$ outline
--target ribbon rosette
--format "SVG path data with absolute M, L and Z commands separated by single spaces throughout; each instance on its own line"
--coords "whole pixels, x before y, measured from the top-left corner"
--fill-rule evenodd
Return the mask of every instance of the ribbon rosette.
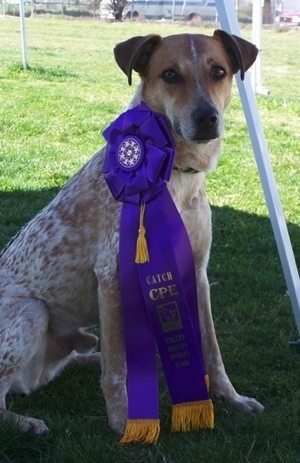
M 108 144 L 103 169 L 106 181 L 114 198 L 120 201 L 138 205 L 149 201 L 162 191 L 170 177 L 175 152 L 173 140 L 166 122 L 163 116 L 153 112 L 142 102 L 140 105 L 123 113 L 105 130 L 103 134 Z

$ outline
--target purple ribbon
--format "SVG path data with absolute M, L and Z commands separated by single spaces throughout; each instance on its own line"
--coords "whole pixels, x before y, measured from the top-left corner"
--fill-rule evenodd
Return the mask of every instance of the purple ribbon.
M 122 115 L 103 133 L 108 143 L 103 170 L 106 181 L 115 199 L 123 202 L 120 223 L 119 261 L 121 298 L 123 313 L 127 368 L 128 420 L 158 420 L 158 381 L 156 367 L 156 346 L 158 347 L 173 404 L 183 404 L 209 400 L 202 355 L 198 311 L 197 290 L 195 268 L 191 246 L 185 227 L 166 186 L 171 174 L 175 150 L 174 144 L 165 119 L 160 115 L 153 112 L 143 103 Z M 142 264 L 135 264 L 135 250 L 140 217 L 140 205 L 146 203 L 144 218 L 150 261 Z

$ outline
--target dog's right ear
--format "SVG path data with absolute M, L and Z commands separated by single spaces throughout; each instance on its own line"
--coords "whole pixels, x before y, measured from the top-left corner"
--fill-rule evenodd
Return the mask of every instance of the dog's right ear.
M 137 36 L 116 45 L 114 49 L 115 60 L 121 69 L 128 77 L 128 84 L 132 85 L 132 70 L 134 70 L 142 75 L 146 67 L 155 48 L 162 40 L 161 36 L 157 35 L 149 35 L 147 36 Z

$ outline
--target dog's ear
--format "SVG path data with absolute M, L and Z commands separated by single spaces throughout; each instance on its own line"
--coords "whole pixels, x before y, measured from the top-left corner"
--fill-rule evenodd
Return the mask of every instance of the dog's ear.
M 162 40 L 161 36 L 157 35 L 150 35 L 146 36 L 140 36 L 134 37 L 126 41 L 117 44 L 114 50 L 115 59 L 117 63 L 123 72 L 127 75 L 128 79 L 128 84 L 131 85 L 132 81 L 131 75 L 133 69 L 142 75 L 146 67 L 155 48 Z
M 213 36 L 221 42 L 230 60 L 233 72 L 234 74 L 240 70 L 241 79 L 244 80 L 244 74 L 254 62 L 258 54 L 258 50 L 256 46 L 250 42 L 243 39 L 237 36 L 229 34 L 227 32 L 220 30 L 216 30 Z

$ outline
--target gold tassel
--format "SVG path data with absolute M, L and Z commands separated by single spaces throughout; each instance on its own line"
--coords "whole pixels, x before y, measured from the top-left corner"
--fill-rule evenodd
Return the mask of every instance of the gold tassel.
M 140 220 L 138 234 L 136 250 L 135 263 L 141 264 L 144 263 L 149 262 L 149 257 L 147 244 L 146 237 L 145 239 L 146 230 L 143 224 L 144 218 L 145 208 L 145 204 L 143 203 L 141 204 L 140 215 Z
M 158 439 L 160 431 L 160 424 L 159 420 L 150 420 L 142 419 L 140 420 L 128 420 L 125 430 L 125 432 L 120 442 L 120 443 L 125 444 L 131 443 L 138 442 L 145 444 L 149 444 L 156 443 Z
M 172 410 L 172 421 L 171 430 L 174 432 L 185 432 L 193 430 L 198 430 L 202 428 L 214 428 L 214 414 L 213 405 L 211 400 L 207 400 L 203 401 L 178 404 L 173 405 Z

